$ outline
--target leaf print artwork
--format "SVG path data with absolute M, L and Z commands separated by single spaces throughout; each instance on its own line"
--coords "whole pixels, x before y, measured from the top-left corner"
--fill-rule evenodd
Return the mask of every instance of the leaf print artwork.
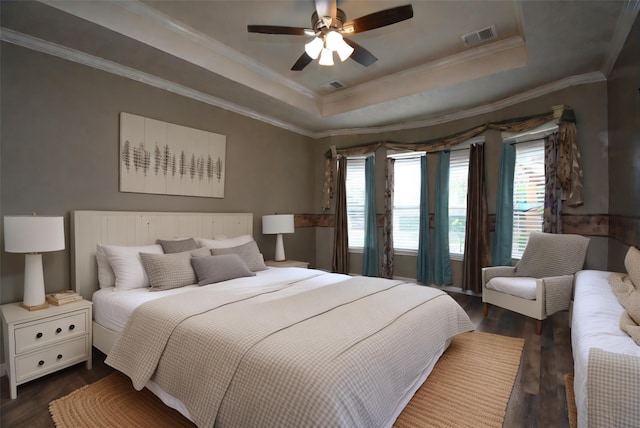
M 120 149 L 119 153 L 120 171 L 120 190 L 126 192 L 149 193 L 223 198 L 224 194 L 224 163 L 227 138 L 223 135 L 173 124 L 126 113 L 120 113 Z

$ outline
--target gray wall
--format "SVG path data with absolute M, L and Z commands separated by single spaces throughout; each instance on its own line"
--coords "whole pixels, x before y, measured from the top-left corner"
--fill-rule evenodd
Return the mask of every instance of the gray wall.
M 578 207 L 564 207 L 563 212 L 569 214 L 606 214 L 609 210 L 608 164 L 606 143 L 607 125 L 607 84 L 604 82 L 568 88 L 491 113 L 425 128 L 369 135 L 357 135 L 326 138 L 315 149 L 316 172 L 317 210 L 321 209 L 319 204 L 323 175 L 323 154 L 333 144 L 339 148 L 382 140 L 391 140 L 401 142 L 418 142 L 446 136 L 463 131 L 488 121 L 496 121 L 551 111 L 553 105 L 564 104 L 573 107 L 577 117 L 577 127 L 584 172 L 585 205 Z M 490 131 L 486 133 L 485 153 L 488 207 L 490 213 L 495 213 L 501 141 L 500 132 Z M 607 269 L 608 238 L 592 237 L 585 267 L 593 269 Z M 333 240 L 333 228 L 324 228 L 316 232 L 317 257 L 316 262 L 320 268 L 331 268 L 331 247 Z M 401 277 L 416 278 L 416 256 L 395 256 L 395 275 Z M 385 149 L 381 148 L 376 154 L 377 182 L 377 213 L 383 213 L 384 161 Z M 432 213 L 435 205 L 435 177 L 437 160 L 435 155 L 428 155 L 430 205 Z M 361 273 L 362 259 L 361 254 L 350 254 L 350 272 Z M 461 261 L 452 261 L 454 285 L 460 286 L 462 280 Z
M 609 128 L 608 139 L 609 169 L 609 210 L 610 214 L 635 218 L 636 225 L 640 223 L 640 19 L 636 19 L 634 26 L 608 80 L 608 120 Z M 616 240 L 611 240 L 609 247 L 609 263 L 611 270 L 624 271 L 623 261 L 628 247 Z M 635 236 L 635 242 L 640 241 L 640 236 Z M 640 233 L 639 226 L 635 232 Z
M 278 212 L 303 213 L 313 212 L 315 206 L 313 169 L 315 161 L 310 139 L 215 107 L 88 67 L 9 44 L 1 45 L 1 180 L 2 186 L 0 212 L 2 216 L 32 213 L 65 216 L 67 247 L 65 251 L 43 254 L 46 291 L 55 291 L 70 287 L 69 212 L 78 209 L 106 210 L 195 211 L 216 212 L 252 212 L 254 216 L 254 235 L 267 259 L 274 256 L 275 236 L 261 234 L 261 215 Z M 123 193 L 119 192 L 119 112 L 125 112 L 226 135 L 226 184 L 224 199 Z M 1 251 L 0 303 L 22 300 L 24 256 Z M 286 235 L 285 244 L 288 257 L 314 262 L 315 256 L 313 228 L 299 228 L 294 235 Z

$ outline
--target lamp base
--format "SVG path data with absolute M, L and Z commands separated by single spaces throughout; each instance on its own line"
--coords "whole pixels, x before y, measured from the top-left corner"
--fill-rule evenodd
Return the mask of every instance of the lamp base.
M 30 306 L 23 304 L 25 303 L 20 303 L 20 306 L 25 309 L 30 311 L 34 311 L 48 308 L 49 307 L 49 303 L 39 304 L 41 305 Z

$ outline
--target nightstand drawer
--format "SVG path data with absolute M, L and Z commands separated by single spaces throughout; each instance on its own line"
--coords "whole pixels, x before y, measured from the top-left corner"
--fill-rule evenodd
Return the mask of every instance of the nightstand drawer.
M 48 318 L 39 322 L 30 323 L 15 329 L 15 352 L 18 354 L 47 345 L 47 344 L 64 340 L 69 337 L 85 334 L 87 331 L 87 317 L 88 311 L 80 311 L 61 316 Z
M 16 382 L 19 383 L 30 378 L 40 376 L 49 372 L 52 372 L 63 366 L 68 365 L 88 359 L 88 336 L 84 336 L 46 349 L 39 352 L 35 352 L 18 357 L 16 357 Z

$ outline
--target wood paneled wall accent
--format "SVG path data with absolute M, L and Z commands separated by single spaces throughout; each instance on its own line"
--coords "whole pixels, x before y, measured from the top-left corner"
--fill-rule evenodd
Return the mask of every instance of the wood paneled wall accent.
M 609 237 L 610 237 L 631 246 L 640 247 L 640 217 L 635 217 L 611 215 L 609 219 Z
M 563 214 L 562 217 L 564 233 L 578 234 L 586 236 L 590 236 L 607 237 L 615 239 L 628 245 L 640 246 L 640 217 L 619 216 L 603 214 L 577 215 L 571 214 Z M 294 218 L 296 228 L 309 227 L 333 227 L 334 223 L 334 214 L 296 214 Z M 495 214 L 489 214 L 488 218 L 490 231 L 494 232 L 496 218 Z M 383 227 L 383 215 L 377 214 L 377 223 L 378 227 Z M 434 214 L 430 214 L 430 228 L 434 228 Z
M 586 236 L 595 236 L 608 237 L 610 228 L 610 219 L 608 215 L 580 215 L 562 214 L 562 229 L 564 233 L 571 234 L 578 234 Z

